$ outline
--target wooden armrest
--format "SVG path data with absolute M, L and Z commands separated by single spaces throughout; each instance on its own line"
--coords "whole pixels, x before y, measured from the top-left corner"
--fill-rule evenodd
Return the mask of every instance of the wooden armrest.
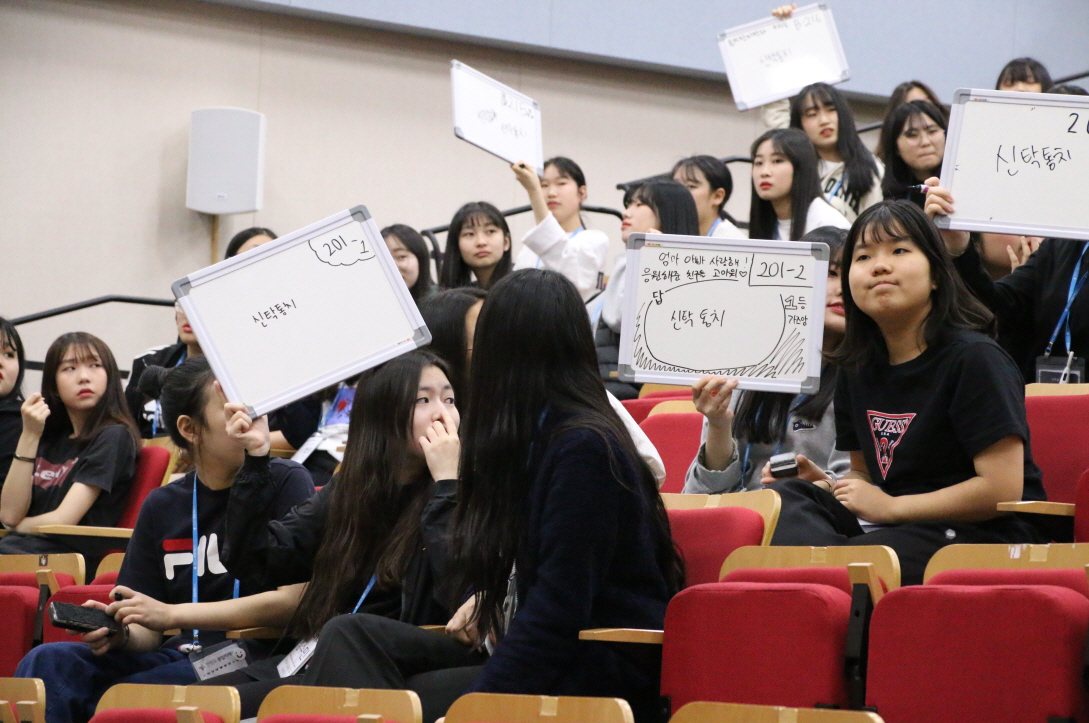
M 270 448 L 269 453 L 270 456 L 276 458 L 284 458 L 289 459 L 294 456 L 297 450 L 285 448 Z
M 580 631 L 579 636 L 580 640 L 652 644 L 661 645 L 663 641 L 663 631 L 642 629 L 606 628 L 601 629 L 593 629 Z
M 36 528 L 36 533 L 43 534 L 70 535 L 76 536 L 130 539 L 134 530 L 126 528 L 100 527 L 76 525 L 68 525 L 52 524 L 50 525 L 43 525 Z
M 1016 502 L 1006 502 L 998 503 L 997 510 L 1004 512 L 1018 512 L 1073 517 L 1075 513 L 1075 505 L 1070 503 L 1064 503 L 1040 501 L 1020 501 Z
M 442 634 L 445 634 L 446 625 L 422 625 L 418 627 L 421 628 L 419 629 L 435 632 Z
M 278 639 L 282 637 L 284 633 L 284 628 L 266 627 L 255 627 L 228 631 L 226 635 L 227 639 Z
M 51 595 L 56 593 L 60 588 L 59 582 L 51 569 L 41 569 L 36 571 L 36 578 L 39 586 L 45 585 L 49 590 Z

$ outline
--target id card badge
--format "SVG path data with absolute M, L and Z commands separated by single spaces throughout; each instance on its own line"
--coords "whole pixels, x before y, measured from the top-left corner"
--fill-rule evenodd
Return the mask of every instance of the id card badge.
M 241 669 L 249 665 L 249 658 L 248 651 L 236 641 L 227 641 L 205 648 L 199 652 L 194 652 L 189 655 L 190 661 L 199 680 L 203 681 L 211 678 Z
M 1061 383 L 1078 384 L 1086 382 L 1086 361 L 1070 354 L 1065 357 L 1053 356 L 1041 356 L 1036 358 L 1036 382 L 1041 383 L 1057 384 Z
M 309 661 L 314 654 L 317 644 L 317 638 L 301 641 L 277 664 L 277 668 L 280 678 L 286 678 L 295 675 L 300 672 Z

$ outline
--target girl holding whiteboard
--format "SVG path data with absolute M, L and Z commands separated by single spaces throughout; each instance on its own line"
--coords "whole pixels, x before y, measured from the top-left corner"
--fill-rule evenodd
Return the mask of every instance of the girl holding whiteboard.
M 688 188 L 696 204 L 701 235 L 711 237 L 741 239 L 746 238 L 745 233 L 739 229 L 724 208 L 731 195 L 733 187 L 732 177 L 728 168 L 721 160 L 709 155 L 699 155 L 683 159 L 675 164 L 671 174 L 674 180 Z
M 125 400 L 118 369 L 111 350 L 101 339 L 84 332 L 72 332 L 55 339 L 47 351 L 43 368 L 41 393 L 31 394 L 21 406 L 22 429 L 0 496 L 0 521 L 9 532 L 0 541 L 0 554 L 73 552 L 73 548 L 63 542 L 34 534 L 39 526 L 50 524 L 104 526 L 115 526 L 125 506 L 134 475 L 139 436 Z
M 501 212 L 492 204 L 485 202 L 474 202 L 463 205 L 457 212 L 450 223 L 440 276 L 440 285 L 445 288 L 475 285 L 487 289 L 511 270 L 511 238 L 509 228 Z
M 661 233 L 694 236 L 699 235 L 698 215 L 692 194 L 681 184 L 671 180 L 654 180 L 630 190 L 626 196 L 621 229 L 622 239 L 625 244 L 632 233 Z M 616 377 L 618 367 L 620 334 L 626 265 L 626 253 L 617 257 L 610 281 L 604 292 L 594 299 L 588 310 L 595 335 L 600 371 L 608 391 L 621 400 L 637 397 L 638 392 L 635 386 L 619 381 Z
M 824 199 L 820 192 L 816 153 L 805 134 L 795 129 L 777 129 L 766 132 L 753 143 L 751 151 L 753 159 L 749 238 L 799 240 L 805 233 L 822 226 L 849 228 L 851 223 Z
M 559 272 L 575 284 L 585 301 L 602 289 L 606 257 L 609 245 L 608 237 L 601 231 L 586 228 L 580 214 L 581 206 L 587 195 L 585 177 L 580 167 L 571 159 L 555 156 L 544 163 L 544 176 L 540 179 L 531 166 L 524 162 L 511 164 L 516 178 L 527 192 L 537 225 L 528 231 L 522 240 L 523 245 L 515 262 L 515 268 L 545 268 Z
M 684 493 L 715 494 L 760 489 L 762 479 L 771 475 L 764 467 L 770 457 L 781 452 L 792 452 L 798 455 L 799 467 L 818 471 L 824 468 L 837 475 L 849 471 L 848 454 L 834 450 L 835 426 L 832 400 L 835 388 L 836 368 L 826 364 L 822 370 L 820 389 L 816 394 L 793 395 L 770 392 L 734 391 L 738 382 L 721 377 L 704 377 L 693 385 L 693 401 L 704 416 L 703 442 L 686 475 Z M 824 347 L 826 352 L 834 348 L 843 337 L 845 326 L 840 274 L 840 261 L 847 231 L 832 227 L 821 227 L 805 235 L 802 241 L 826 243 L 830 250 L 824 323 Z
M 919 584 L 931 555 L 945 545 L 957 543 L 1036 543 L 1045 539 L 1020 517 L 997 512 L 999 502 L 1045 499 L 1040 472 L 1032 460 L 1024 403 L 1024 386 L 1013 361 L 991 337 L 995 318 L 962 284 L 937 230 L 918 206 L 896 200 L 868 208 L 852 226 L 843 255 L 845 335 L 830 359 L 840 367 L 835 396 L 837 448 L 850 452 L 850 471 L 838 478 L 805 474 L 770 484 L 782 497 L 782 510 L 773 545 L 889 545 L 899 556 L 904 584 Z

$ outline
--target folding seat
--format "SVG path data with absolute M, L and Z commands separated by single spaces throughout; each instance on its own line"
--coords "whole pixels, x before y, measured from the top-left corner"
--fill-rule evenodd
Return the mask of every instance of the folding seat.
M 5 723 L 45 723 L 44 713 L 45 709 L 45 689 L 43 681 L 39 679 L 19 678 L 0 678 L 0 722 Z
M 810 709 L 709 702 L 693 702 L 684 706 L 670 719 L 670 723 L 883 723 L 880 717 L 873 713 L 865 712 L 822 709 Z
M 309 686 L 282 686 L 273 690 L 262 703 L 257 717 L 258 723 L 353 723 L 371 720 L 393 723 L 420 723 L 422 716 L 420 701 L 415 692 L 404 690 L 383 690 L 336 688 Z
M 240 723 L 240 699 L 237 691 L 233 687 L 117 684 L 109 688 L 98 703 L 92 723 Z
M 681 492 L 687 471 L 699 449 L 704 415 L 694 413 L 666 413 L 649 416 L 641 422 L 640 426 L 657 449 L 663 460 L 666 471 L 666 478 L 661 488 L 662 492 Z
M 527 695 L 473 693 L 462 696 L 451 706 L 445 717 L 445 723 L 633 723 L 632 711 L 626 701 L 613 698 L 573 697 L 558 697 Z
M 36 641 L 41 641 L 43 615 L 47 598 L 65 585 L 83 584 L 84 578 L 84 559 L 77 553 L 41 555 L 0 555 L 0 619 L 5 622 L 0 628 L 0 676 L 12 676 L 19 662 Z
M 94 600 L 107 604 L 111 603 L 110 593 L 116 585 L 117 575 L 124 557 L 124 553 L 112 553 L 100 562 L 96 571 L 96 576 L 88 585 L 71 585 L 63 586 L 50 596 L 47 604 L 54 602 L 62 602 L 81 605 L 88 600 Z M 53 626 L 46 615 L 43 619 L 43 643 L 70 641 L 74 639 L 66 630 Z

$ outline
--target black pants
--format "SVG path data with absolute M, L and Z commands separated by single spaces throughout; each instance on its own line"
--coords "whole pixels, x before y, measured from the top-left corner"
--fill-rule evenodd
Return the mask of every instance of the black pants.
M 255 718 L 263 701 L 272 690 L 283 685 L 303 685 L 303 678 L 301 674 L 280 679 L 276 666 L 286 656 L 276 655 L 238 670 L 195 683 L 195 685 L 220 686 L 232 686 L 238 691 L 241 704 L 241 718 Z
M 937 550 L 951 544 L 1002 543 L 1017 544 L 1047 542 L 1037 530 L 1014 515 L 1003 516 L 981 523 L 947 522 L 930 522 L 908 523 L 864 532 L 856 517 L 830 493 L 804 480 L 788 479 L 769 485 L 780 494 L 782 501 L 781 511 L 772 541 L 773 545 L 835 546 L 856 545 L 884 545 L 893 549 L 899 558 L 902 585 L 921 584 L 927 563 Z
M 476 678 L 484 659 L 482 655 L 446 635 L 421 629 L 413 625 L 370 614 L 339 615 L 323 627 L 315 653 L 304 675 L 304 684 L 337 687 L 395 689 L 413 690 L 419 695 L 423 711 L 423 723 L 430 723 L 444 715 L 451 704 L 464 693 Z

